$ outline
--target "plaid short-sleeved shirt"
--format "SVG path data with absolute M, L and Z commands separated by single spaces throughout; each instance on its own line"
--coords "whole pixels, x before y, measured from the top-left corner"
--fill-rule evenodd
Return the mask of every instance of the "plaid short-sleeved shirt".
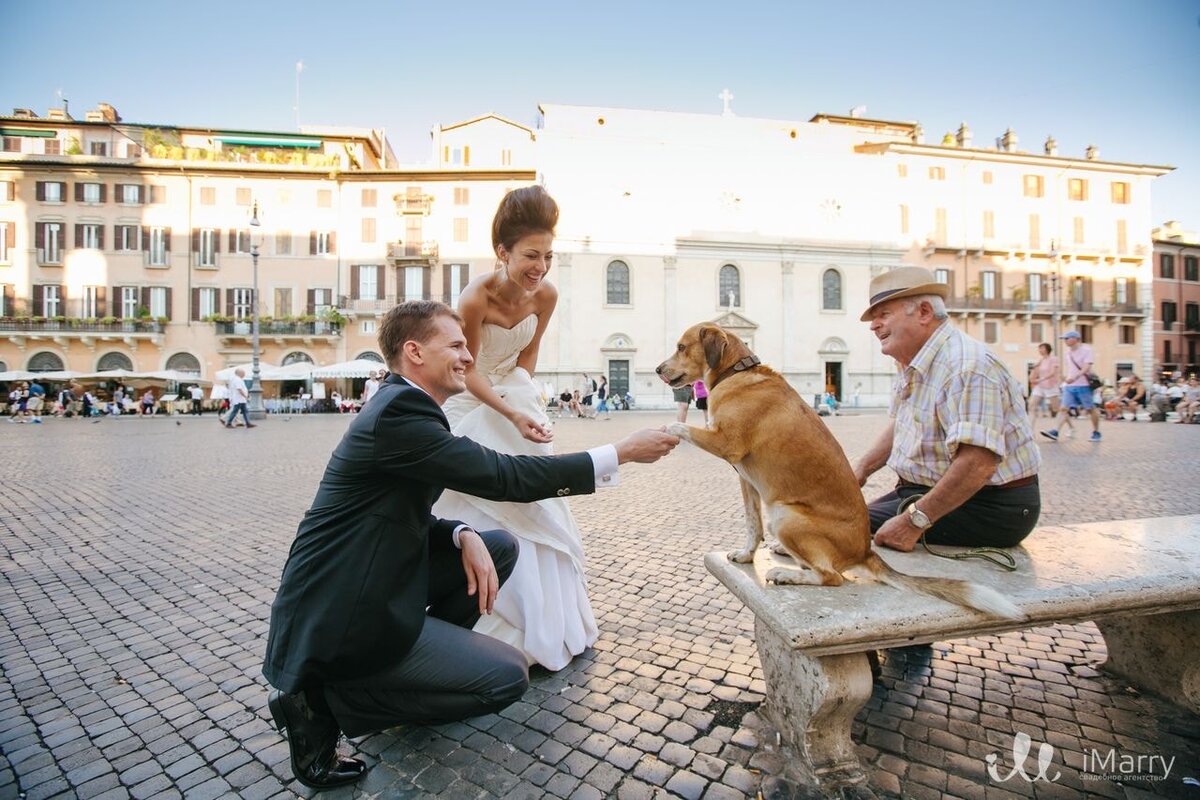
M 960 444 L 983 447 L 997 454 L 1001 460 L 987 484 L 998 485 L 1038 474 L 1041 453 L 1035 443 L 1021 388 L 1006 367 L 984 344 L 955 329 L 948 321 L 938 328 L 907 367 L 899 371 L 893 389 L 890 412 L 895 422 L 892 452 L 887 462 L 903 481 L 932 487 L 947 471 Z

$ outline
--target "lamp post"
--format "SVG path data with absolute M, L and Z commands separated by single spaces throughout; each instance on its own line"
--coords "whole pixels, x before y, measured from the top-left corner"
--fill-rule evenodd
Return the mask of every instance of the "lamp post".
M 1058 345 L 1060 318 L 1058 261 L 1058 254 L 1055 241 L 1051 240 L 1049 254 L 1054 269 L 1050 274 L 1052 310 L 1052 340 L 1057 347 Z
M 252 300 L 252 371 L 251 382 L 248 394 L 248 414 L 251 420 L 261 420 L 264 416 L 260 375 L 259 301 L 258 272 L 259 244 L 261 223 L 258 218 L 258 205 L 256 200 L 252 208 L 252 217 L 249 222 L 250 230 L 250 254 L 252 259 L 253 277 Z

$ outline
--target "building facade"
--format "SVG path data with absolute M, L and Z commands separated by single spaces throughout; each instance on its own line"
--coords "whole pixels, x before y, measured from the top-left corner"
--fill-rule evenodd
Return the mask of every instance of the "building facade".
M 1200 374 L 1200 272 L 1200 235 L 1192 231 L 1186 231 L 1176 222 L 1169 222 L 1153 231 L 1154 261 L 1154 342 L 1155 364 L 1164 373 L 1189 375 Z
M 400 168 L 380 131 L 307 128 L 296 134 L 127 124 L 103 104 L 80 122 L 56 109 L 44 118 L 22 111 L 0 119 L 0 363 L 8 369 L 182 369 L 204 376 L 249 359 L 256 244 L 263 361 L 328 363 L 377 355 L 377 316 L 404 299 L 433 297 L 453 303 L 468 280 L 495 267 L 489 224 L 505 191 L 537 180 L 561 205 L 553 279 L 561 296 L 539 353 L 539 377 L 553 393 L 579 385 L 582 373 L 607 374 L 614 391 L 632 393 L 641 407 L 670 407 L 670 392 L 653 372 L 686 326 L 709 320 L 733 329 L 807 397 L 829 390 L 846 402 L 885 404 L 894 371 L 860 315 L 872 277 L 902 264 L 923 264 L 949 286 L 953 322 L 989 344 L 1020 377 L 1036 359 L 1037 344 L 1077 328 L 1096 350 L 1098 373 L 1111 380 L 1125 372 L 1148 374 L 1166 352 L 1155 341 L 1159 331 L 1150 214 L 1151 182 L 1170 168 L 1102 161 L 1094 147 L 1074 158 L 1059 154 L 1052 139 L 1035 153 L 1022 151 L 1011 130 L 987 147 L 975 146 L 967 126 L 929 145 L 919 124 L 820 114 L 801 121 L 580 106 L 544 105 L 532 130 L 492 114 L 431 130 L 432 166 Z

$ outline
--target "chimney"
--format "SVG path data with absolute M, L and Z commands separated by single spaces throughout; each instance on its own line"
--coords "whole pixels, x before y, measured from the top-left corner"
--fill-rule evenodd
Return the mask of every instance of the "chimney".
M 924 128 L 920 123 L 916 123 L 912 133 L 912 140 L 914 144 L 924 144 Z
M 68 121 L 73 120 L 66 108 L 59 108 L 51 108 L 47 111 L 46 118 L 53 120 Z
M 957 132 L 956 140 L 959 147 L 968 148 L 972 147 L 972 133 L 970 129 L 964 121 L 961 124 Z
M 1044 146 L 1044 151 L 1047 156 L 1057 156 L 1058 152 L 1057 143 L 1056 139 L 1051 135 L 1047 137 Z
M 1014 131 L 1010 128 L 1007 128 L 1001 139 L 1002 149 L 1007 152 L 1014 152 L 1017 150 L 1018 138 Z
M 1087 160 L 1098 160 L 1100 155 L 1099 149 L 1094 145 L 1090 145 L 1086 149 L 1085 156 Z
M 14 108 L 13 111 L 12 116 L 16 118 L 31 119 L 36 119 L 37 117 L 36 113 L 31 109 L 25 108 Z

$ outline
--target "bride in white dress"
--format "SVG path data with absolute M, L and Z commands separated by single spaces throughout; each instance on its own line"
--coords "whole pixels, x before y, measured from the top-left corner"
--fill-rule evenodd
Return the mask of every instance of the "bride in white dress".
M 553 233 L 558 214 L 557 206 L 541 186 L 530 186 L 510 192 L 501 203 L 493 224 L 493 243 L 503 267 L 473 280 L 464 290 L 458 303 L 468 347 L 475 361 L 466 374 L 467 391 L 452 397 L 442 406 L 453 432 L 506 454 L 550 454 L 552 437 L 543 397 L 533 378 L 540 342 L 557 302 L 557 289 L 545 279 L 552 262 Z M 597 640 L 598 631 L 586 590 L 583 546 L 566 498 L 551 498 L 528 504 L 491 501 L 445 490 L 432 512 L 440 518 L 458 519 L 479 530 L 502 528 L 520 538 L 520 554 L 515 568 L 497 596 L 493 614 L 483 616 L 474 629 L 523 650 L 528 661 L 557 671 Z

